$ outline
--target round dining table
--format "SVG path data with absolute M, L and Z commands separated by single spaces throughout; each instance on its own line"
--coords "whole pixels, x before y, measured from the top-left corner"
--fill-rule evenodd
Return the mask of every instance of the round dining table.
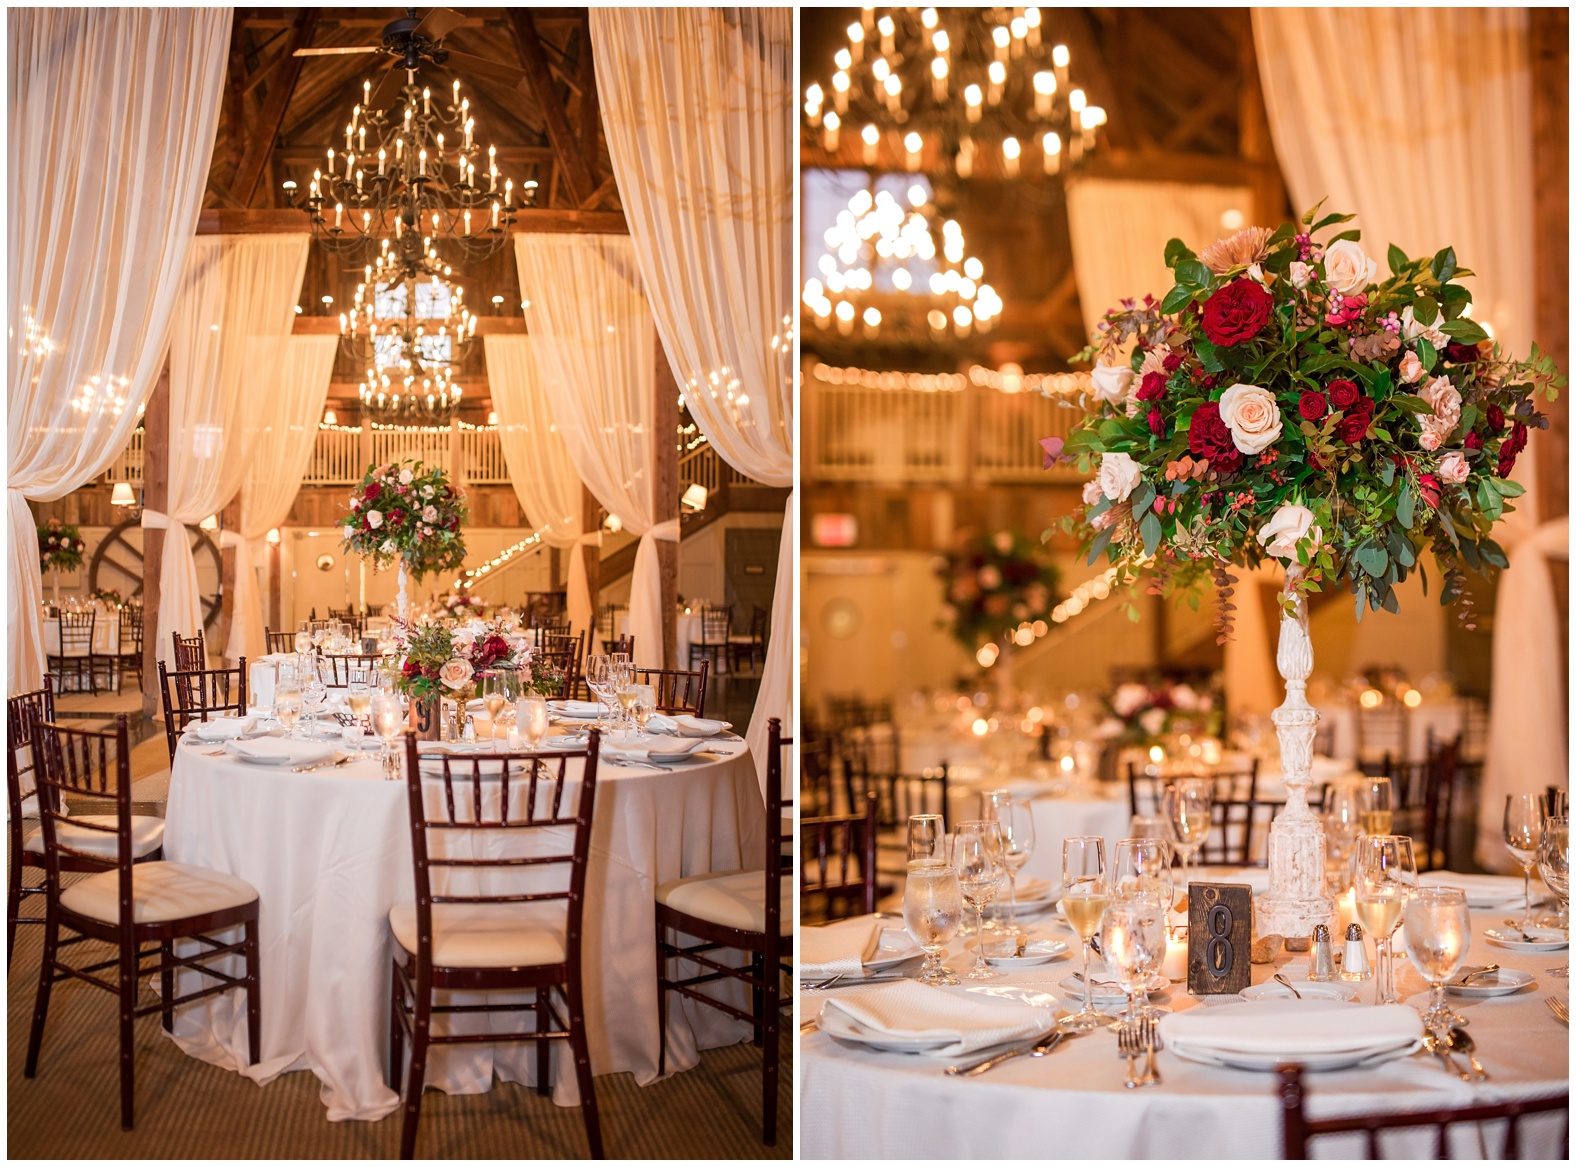
M 1161 1085 L 1136 1090 L 1124 1088 L 1127 1068 L 1111 1031 L 1101 1029 L 1066 1041 L 1045 1057 L 1016 1057 L 978 1076 L 954 1077 L 943 1072 L 955 1059 L 879 1051 L 816 1031 L 801 1036 L 799 1097 L 803 1156 L 808 1159 L 1085 1159 L 1279 1159 L 1282 1127 L 1277 1077 L 1274 1073 L 1217 1067 L 1184 1060 L 1167 1048 L 1157 1054 Z M 1469 965 L 1495 964 L 1533 974 L 1533 984 L 1507 996 L 1473 999 L 1450 995 L 1451 1004 L 1466 1017 L 1488 1080 L 1469 1084 L 1446 1072 L 1439 1060 L 1423 1052 L 1369 1066 L 1304 1075 L 1308 1117 L 1450 1108 L 1554 1096 L 1569 1090 L 1569 1033 L 1543 999 L 1568 1000 L 1568 982 L 1548 972 L 1567 961 L 1568 951 L 1521 953 L 1492 946 L 1483 936 L 1506 912 L 1473 910 Z M 1074 1013 L 1080 1006 L 1058 984 L 1079 969 L 1078 939 L 1053 913 L 1027 924 L 1032 934 L 1067 942 L 1067 954 L 1050 962 L 944 991 L 987 995 L 1009 987 L 1055 994 L 1055 1009 Z M 1564 1114 L 1531 1115 L 1521 1122 L 1521 1154 L 1528 1158 L 1564 1158 Z M 1387 1156 L 1430 1158 L 1433 1131 L 1426 1129 L 1386 1136 Z M 1309 955 L 1282 953 L 1273 964 L 1252 965 L 1252 983 L 1267 983 L 1278 970 L 1296 981 L 1305 979 Z M 1427 983 L 1404 959 L 1398 963 L 1397 987 L 1404 1004 L 1426 1005 Z M 829 990 L 801 993 L 801 1019 L 814 1019 L 829 996 L 861 992 L 858 980 L 845 979 Z M 1184 981 L 1150 998 L 1172 1012 L 1213 1007 L 1189 995 Z M 1312 1144 L 1317 1154 L 1358 1158 L 1364 1153 L 1356 1136 L 1333 1136 Z M 1455 1157 L 1496 1158 L 1502 1123 L 1480 1149 L 1469 1127 Z M 973 954 L 958 940 L 950 946 L 948 966 L 966 972 Z M 1373 1001 L 1373 980 L 1359 984 L 1356 1009 Z
M 415 898 L 407 783 L 385 780 L 377 753 L 307 772 L 241 761 L 214 743 L 185 739 L 174 757 L 166 821 L 165 858 L 238 875 L 259 890 L 263 1054 L 258 1064 L 247 1066 L 245 1001 L 237 991 L 209 998 L 178 1011 L 172 1037 L 186 1053 L 266 1084 L 285 1071 L 310 1070 L 318 1077 L 329 1120 L 377 1120 L 397 1109 L 399 1097 L 386 1083 L 393 944 L 389 908 Z M 659 1054 L 654 899 L 657 884 L 684 876 L 757 867 L 764 863 L 764 809 L 752 758 L 743 740 L 711 741 L 695 762 L 665 767 L 599 760 L 585 909 L 584 982 L 592 1073 L 631 1072 L 642 1085 L 656 1080 Z M 535 1084 L 532 1043 L 432 1047 L 426 1083 L 450 1093 L 484 1093 L 495 1078 Z M 668 1011 L 667 1071 L 685 1070 L 697 1064 L 699 1051 L 748 1038 L 749 1027 L 717 1011 L 675 999 Z M 563 1106 L 579 1103 L 572 1062 L 563 1043 L 553 1043 L 554 1101 Z M 499 1013 L 491 1027 L 524 1026 L 526 1014 Z M 583 763 L 572 760 L 568 777 L 577 786 Z

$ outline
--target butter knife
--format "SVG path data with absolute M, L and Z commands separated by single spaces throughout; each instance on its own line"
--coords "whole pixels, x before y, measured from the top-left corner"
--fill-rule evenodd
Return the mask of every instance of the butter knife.
M 962 1076 L 980 1074 L 1012 1058 L 1022 1055 L 1043 1056 L 1055 1048 L 1066 1036 L 1066 1032 L 1059 1027 L 1048 1032 L 1030 1044 L 1013 1048 L 983 1060 L 961 1066 L 950 1066 L 945 1069 L 945 1073 L 951 1076 Z

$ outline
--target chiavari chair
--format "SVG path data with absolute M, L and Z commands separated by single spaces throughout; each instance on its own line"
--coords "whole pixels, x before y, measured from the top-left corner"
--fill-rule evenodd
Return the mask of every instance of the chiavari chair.
M 180 735 L 191 721 L 207 721 L 212 713 L 245 714 L 247 707 L 247 660 L 243 656 L 233 669 L 204 669 L 169 672 L 165 661 L 158 661 L 160 691 L 163 696 L 166 737 L 172 765 Z
M 651 685 L 655 688 L 657 712 L 665 714 L 685 713 L 704 718 L 707 677 L 710 662 L 703 660 L 698 670 L 633 669 L 634 683 Z

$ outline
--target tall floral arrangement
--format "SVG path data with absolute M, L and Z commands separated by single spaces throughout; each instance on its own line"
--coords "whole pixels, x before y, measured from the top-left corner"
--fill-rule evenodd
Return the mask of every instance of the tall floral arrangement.
M 468 515 L 463 495 L 452 486 L 446 472 L 417 461 L 390 463 L 370 468 L 350 498 L 346 515 L 337 522 L 342 529 L 344 549 L 373 559 L 375 570 L 387 569 L 398 558 L 417 581 L 429 573 L 454 570 L 464 562 L 465 548 L 461 528 Z
M 1162 301 L 1126 302 L 1103 319 L 1098 340 L 1080 356 L 1094 362 L 1092 401 L 1064 444 L 1046 438 L 1046 464 L 1069 458 L 1095 477 L 1085 486 L 1083 507 L 1064 524 L 1080 535 L 1091 564 L 1102 555 L 1129 575 L 1153 571 L 1162 590 L 1199 590 L 1212 577 L 1221 591 L 1223 635 L 1228 634 L 1232 570 L 1279 558 L 1302 594 L 1343 583 L 1354 595 L 1359 620 L 1365 609 L 1397 611 L 1395 586 L 1417 571 L 1428 586 L 1424 552 L 1436 559 L 1442 603 L 1464 596 L 1464 566 L 1482 571 L 1507 564 L 1490 531 L 1524 489 L 1509 477 L 1532 429 L 1548 426 L 1536 399 L 1554 400 L 1564 381 L 1548 356 L 1513 359 L 1470 314 L 1472 298 L 1452 247 L 1415 259 L 1391 244 L 1384 279 L 1344 213 L 1319 216 L 1317 209 L 1275 230 L 1251 226 L 1194 254 L 1179 240 L 1169 241 L 1164 257 L 1177 282 Z
M 1059 573 L 1042 555 L 1041 549 L 1017 531 L 1003 530 L 990 534 L 962 534 L 951 551 L 937 563 L 937 572 L 943 580 L 945 600 L 941 618 L 961 645 L 972 653 L 987 643 L 1001 641 L 1037 620 L 1043 620 L 1056 600 Z
M 43 570 L 75 571 L 82 566 L 85 550 L 85 543 L 77 526 L 61 523 L 58 519 L 52 518 L 37 528 L 40 563 Z

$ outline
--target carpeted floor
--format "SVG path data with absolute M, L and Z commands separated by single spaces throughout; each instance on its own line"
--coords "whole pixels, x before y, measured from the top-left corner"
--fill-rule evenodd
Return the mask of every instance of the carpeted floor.
M 137 1022 L 137 1129 L 123 1133 L 119 1127 L 115 1002 L 108 994 L 76 982 L 54 987 L 38 1076 L 29 1082 L 22 1074 L 41 951 L 41 927 L 21 927 L 8 980 L 8 1158 L 228 1159 L 233 1158 L 392 1158 L 398 1153 L 399 1113 L 377 1122 L 328 1123 L 316 1078 L 306 1071 L 284 1075 L 265 1088 L 181 1053 L 163 1034 L 156 1014 Z M 792 1157 L 792 1042 L 785 1034 L 778 1097 L 779 1138 L 775 1148 L 760 1143 L 760 1053 L 749 1043 L 706 1052 L 699 1067 L 642 1089 L 627 1072 L 595 1079 L 605 1151 L 609 1158 L 757 1159 Z M 579 1108 L 562 1108 L 514 1083 L 497 1083 L 487 1095 L 452 1096 L 430 1089 L 424 1099 L 416 1156 L 423 1158 L 584 1158 L 588 1148 Z

